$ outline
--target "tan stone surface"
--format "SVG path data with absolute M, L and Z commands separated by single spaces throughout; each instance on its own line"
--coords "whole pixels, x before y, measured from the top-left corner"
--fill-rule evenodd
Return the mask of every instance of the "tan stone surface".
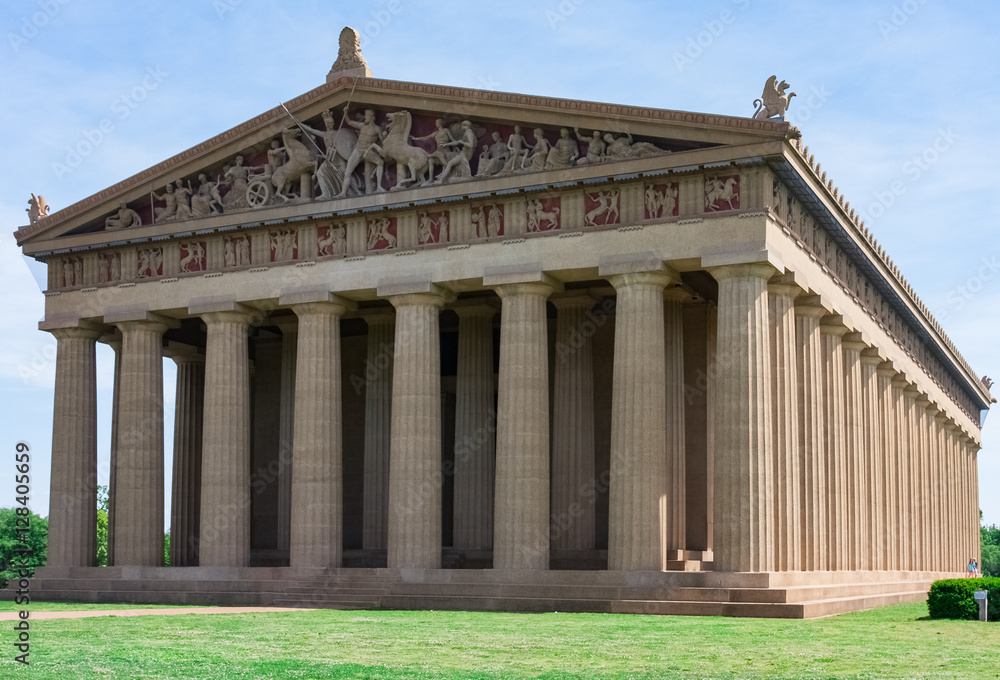
M 848 461 L 846 429 L 843 355 L 841 343 L 842 336 L 848 331 L 839 316 L 823 317 L 820 325 L 822 349 L 823 377 L 822 387 L 826 395 L 823 412 L 825 437 L 824 452 L 826 476 L 827 523 L 824 531 L 827 542 L 827 570 L 846 570 L 850 562 L 850 553 L 848 537 L 849 528 Z
M 279 495 L 277 526 L 277 549 L 288 550 L 290 546 L 293 468 L 295 387 L 297 370 L 298 323 L 290 320 L 279 324 L 282 335 L 281 378 L 279 429 L 279 468 L 278 473 Z
M 163 564 L 164 486 L 162 336 L 168 326 L 155 321 L 129 321 L 118 324 L 123 336 L 121 374 L 121 397 L 117 459 L 116 548 L 116 564 L 126 566 L 158 566 Z
M 454 513 L 453 532 L 454 548 L 490 551 L 493 544 L 494 467 L 496 420 L 494 405 L 493 336 L 493 318 L 497 312 L 497 307 L 479 301 L 470 304 L 452 307 L 459 316 L 456 388 L 454 471 Z
M 594 548 L 595 534 L 595 504 L 586 497 L 587 484 L 593 484 L 595 461 L 593 347 L 594 326 L 589 314 L 597 301 L 588 293 L 572 292 L 553 296 L 553 303 L 557 310 L 554 363 L 551 482 L 552 550 L 589 550 Z
M 775 269 L 766 263 L 718 267 L 710 271 L 719 283 L 718 342 L 719 349 L 718 394 L 716 415 L 715 536 L 714 551 L 715 569 L 722 571 L 767 571 L 774 568 L 773 511 L 770 501 L 773 491 L 771 455 L 771 405 L 769 331 L 767 292 L 767 281 Z
M 295 399 L 290 548 L 290 567 L 340 567 L 343 544 L 342 505 L 343 482 L 342 469 L 343 444 L 342 422 L 340 318 L 351 305 L 348 301 L 336 300 L 331 302 L 317 302 L 292 306 L 299 321 L 295 387 Z
M 248 480 L 250 472 L 250 402 L 247 330 L 255 315 L 243 310 L 202 313 L 207 329 L 204 428 L 202 451 L 202 478 L 200 548 L 200 566 L 246 566 L 249 559 L 250 500 Z
M 395 345 L 392 391 L 389 480 L 388 563 L 389 568 L 439 568 L 441 563 L 441 486 L 442 482 L 441 459 L 442 438 L 439 327 L 439 311 L 447 299 L 443 291 L 392 295 L 388 298 L 396 310 Z
M 500 362 L 498 393 L 498 425 L 496 445 L 494 532 L 494 570 L 549 569 L 550 483 L 548 357 L 546 301 L 556 286 L 543 280 L 539 282 L 510 283 L 494 286 L 502 301 L 501 311 Z
M 95 343 L 101 332 L 85 328 L 66 328 L 51 331 L 57 340 L 57 349 L 49 513 L 47 563 L 54 566 L 92 566 L 96 555 L 96 498 L 97 432 L 96 391 L 96 354 Z
M 200 525 L 201 479 L 205 367 L 204 356 L 193 352 L 180 352 L 171 355 L 177 366 L 175 398 L 170 538 L 170 566 L 194 566 L 198 564 L 198 549 Z
M 393 370 L 393 347 L 395 331 L 395 317 L 390 309 L 363 315 L 368 326 L 367 355 L 365 374 L 365 421 L 363 523 L 363 548 L 368 549 L 383 549 L 387 548 L 389 500 L 389 467 Z
M 864 411 L 864 391 L 861 358 L 861 352 L 866 346 L 858 333 L 844 336 L 842 343 L 844 375 L 845 417 L 845 433 L 844 450 L 847 466 L 846 494 L 847 498 L 847 511 L 846 524 L 849 554 L 846 569 L 854 571 L 861 570 L 868 561 L 868 546 L 866 512 L 871 506 L 865 463 L 865 454 L 868 442 L 865 438 Z
M 826 570 L 828 551 L 824 533 L 817 529 L 827 525 L 826 484 L 826 470 L 823 452 L 825 445 L 825 422 L 824 417 L 826 396 L 822 386 L 823 367 L 822 360 L 822 345 L 819 324 L 826 311 L 815 298 L 800 298 L 795 306 L 797 372 L 798 376 L 797 392 L 799 404 L 799 450 L 803 514 L 802 519 L 803 569 L 813 571 Z
M 866 443 L 864 450 L 870 500 L 866 505 L 865 514 L 868 538 L 867 561 L 861 567 L 866 570 L 885 570 L 885 546 L 888 539 L 883 506 L 885 495 L 885 481 L 883 475 L 882 459 L 884 455 L 883 442 L 880 430 L 880 414 L 879 387 L 877 369 L 882 360 L 875 348 L 862 349 L 861 356 L 863 415 L 862 440 Z
M 683 550 L 688 547 L 686 532 L 687 523 L 686 514 L 686 463 L 685 456 L 686 442 L 685 409 L 686 401 L 684 367 L 684 337 L 682 304 L 691 299 L 691 294 L 680 288 L 665 288 L 663 309 L 664 323 L 665 442 L 666 464 L 665 474 L 666 484 L 666 513 L 664 547 L 667 551 Z

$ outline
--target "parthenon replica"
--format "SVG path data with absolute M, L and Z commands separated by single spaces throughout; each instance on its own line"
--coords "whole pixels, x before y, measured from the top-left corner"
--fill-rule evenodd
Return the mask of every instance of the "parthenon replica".
M 48 565 L 37 572 L 32 595 L 55 600 L 810 617 L 922 599 L 933 579 L 956 576 L 979 547 L 977 469 L 982 414 L 993 398 L 784 117 L 786 84 L 775 84 L 752 119 L 374 79 L 347 28 L 337 60 L 322 86 L 62 210 L 38 211 L 15 234 L 25 254 L 49 265 L 43 329 L 57 338 Z M 115 349 L 108 567 L 96 567 L 97 420 L 96 345 L 100 341 Z M 177 362 L 169 567 L 165 561 L 163 357 Z

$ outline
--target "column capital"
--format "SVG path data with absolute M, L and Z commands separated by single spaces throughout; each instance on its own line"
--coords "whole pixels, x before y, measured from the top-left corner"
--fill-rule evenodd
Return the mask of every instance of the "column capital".
M 98 328 L 86 326 L 81 326 L 77 327 L 69 327 L 46 329 L 59 340 L 68 339 L 87 339 L 97 341 L 104 333 Z
M 879 376 L 892 379 L 891 378 L 900 373 L 895 367 L 892 362 L 887 360 L 882 362 L 878 366 L 877 371 Z
M 864 350 L 868 348 L 868 344 L 863 340 L 861 332 L 848 332 L 843 336 L 842 343 L 842 347 L 846 350 L 860 353 Z
M 502 300 L 508 297 L 527 295 L 541 296 L 547 298 L 554 292 L 562 291 L 562 284 L 552 279 L 546 281 L 509 283 L 494 285 L 493 288 Z M 551 278 L 546 276 L 547 279 Z
M 123 337 L 121 333 L 117 328 L 114 328 L 108 332 L 103 334 L 98 338 L 98 342 L 105 344 L 112 348 L 116 353 L 121 349 L 122 345 Z
M 294 304 L 290 307 L 299 319 L 304 315 L 318 315 L 343 316 L 346 312 L 356 309 L 357 305 L 352 301 L 331 294 L 329 301 L 316 301 Z
M 841 315 L 830 314 L 822 317 L 820 323 L 820 329 L 821 333 L 831 335 L 837 335 L 842 337 L 851 331 L 845 324 Z
M 915 383 L 909 382 L 904 389 L 904 394 L 908 397 L 915 399 L 919 393 L 919 389 Z
M 944 423 L 950 419 L 947 413 L 935 405 L 935 407 L 937 410 L 934 416 L 936 422 L 940 424 Z
M 905 390 L 910 384 L 910 382 L 906 376 L 906 374 L 898 370 L 891 380 L 893 387 L 896 387 L 901 390 Z
M 369 327 L 380 324 L 395 323 L 396 317 L 395 309 L 391 306 L 387 307 L 381 306 L 379 307 L 358 309 L 354 315 L 355 316 L 364 320 Z
M 279 328 L 283 335 L 287 335 L 289 333 L 297 333 L 299 326 L 297 317 L 293 316 L 288 317 L 283 317 L 276 320 L 269 320 L 269 324 Z
M 118 329 L 122 331 L 123 336 L 129 332 L 138 331 L 149 331 L 163 333 L 170 328 L 176 325 L 168 323 L 164 320 L 126 320 L 114 322 Z
M 605 277 L 615 288 L 618 291 L 624 288 L 640 286 L 650 286 L 657 287 L 663 290 L 668 286 L 678 281 L 668 273 L 660 271 L 640 271 L 609 275 Z
M 755 262 L 757 263 L 737 264 L 729 264 L 712 267 L 708 267 L 707 271 L 718 281 L 730 278 L 758 278 L 769 279 L 778 271 L 772 264 L 764 262 Z
M 691 301 L 694 297 L 691 292 L 679 285 L 669 286 L 663 290 L 663 297 L 665 301 L 674 302 L 681 304 Z
M 805 293 L 802 287 L 796 283 L 794 275 L 790 274 L 777 274 L 769 279 L 768 284 L 768 291 L 769 295 L 779 296 L 793 299 Z
M 821 318 L 830 314 L 829 311 L 823 303 L 821 296 L 817 295 L 800 295 L 795 299 L 794 306 L 796 314 L 801 316 L 810 317 Z
M 190 363 L 205 363 L 205 355 L 201 353 L 198 347 L 177 342 L 169 341 L 163 351 L 163 356 L 167 357 L 175 361 L 178 365 Z
M 926 410 L 931 403 L 927 395 L 923 393 L 919 393 L 916 397 L 915 402 L 918 407 Z
M 454 312 L 461 318 L 487 316 L 491 317 L 499 311 L 499 301 L 495 298 L 481 298 L 473 298 L 456 300 L 447 306 Z
M 260 322 L 263 318 L 263 313 L 247 308 L 243 310 L 238 310 L 206 312 L 199 314 L 200 318 L 207 324 L 224 323 L 242 323 L 247 326 L 253 323 Z
M 885 360 L 880 351 L 877 347 L 867 347 L 861 350 L 861 361 L 863 365 L 878 366 Z

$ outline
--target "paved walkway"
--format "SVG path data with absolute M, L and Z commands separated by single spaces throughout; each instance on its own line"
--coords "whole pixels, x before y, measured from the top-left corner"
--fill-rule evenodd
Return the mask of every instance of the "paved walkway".
M 100 610 L 48 611 L 32 611 L 29 605 L 30 620 L 83 618 L 109 616 L 124 617 L 152 615 L 214 614 L 232 614 L 310 611 L 314 609 L 300 608 L 274 607 L 194 607 Z M 0 614 L 0 621 L 7 621 L 16 620 L 20 617 L 18 612 L 5 612 Z

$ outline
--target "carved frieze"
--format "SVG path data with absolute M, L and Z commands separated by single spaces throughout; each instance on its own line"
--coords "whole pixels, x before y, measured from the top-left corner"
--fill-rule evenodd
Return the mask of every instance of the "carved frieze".
M 471 218 L 476 238 L 494 238 L 504 235 L 504 204 L 476 205 L 471 212 Z
M 704 189 L 704 212 L 713 212 L 725 210 L 735 210 L 740 208 L 740 179 L 739 174 L 720 176 L 710 176 L 706 178 Z
M 680 186 L 678 182 L 647 183 L 644 192 L 644 219 L 658 219 L 679 216 L 679 200 Z
M 378 217 L 380 218 L 370 219 L 366 221 L 367 241 L 367 249 L 371 251 L 374 250 L 382 250 L 395 248 L 397 244 L 397 219 L 394 217 Z
M 560 229 L 560 198 L 556 196 L 547 196 L 543 198 L 528 198 L 526 202 L 526 221 L 528 234 L 556 230 Z
M 179 244 L 179 270 L 183 273 L 188 273 L 205 272 L 207 269 L 207 253 L 206 242 L 202 241 L 188 241 Z
M 163 248 L 140 248 L 137 252 L 137 261 L 136 278 L 140 279 L 157 277 L 163 275 Z
M 298 234 L 296 229 L 281 229 L 279 230 L 273 230 L 268 233 L 269 239 L 270 262 L 287 262 L 296 260 L 298 256 Z
M 346 254 L 346 244 L 347 242 L 345 225 L 339 224 L 322 226 L 317 229 L 317 251 L 319 256 L 337 256 Z
M 621 223 L 620 197 L 621 191 L 617 189 L 610 189 L 594 192 L 588 192 L 584 194 L 584 224 L 588 227 L 615 225 Z

